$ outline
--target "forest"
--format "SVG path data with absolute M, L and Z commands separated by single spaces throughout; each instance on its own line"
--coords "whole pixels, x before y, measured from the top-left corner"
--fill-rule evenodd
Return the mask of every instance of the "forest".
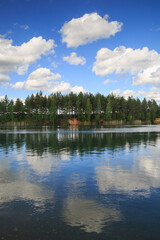
M 95 121 L 98 123 L 103 120 L 103 121 L 118 120 L 122 120 L 130 122 L 135 120 L 150 121 L 153 123 L 156 118 L 160 117 L 160 105 L 157 104 L 155 100 L 146 100 L 145 97 L 142 101 L 138 98 L 129 97 L 126 99 L 122 96 L 116 96 L 112 94 L 105 96 L 99 93 L 95 94 L 89 93 L 82 93 L 76 94 L 72 92 L 63 96 L 61 93 L 52 94 L 48 96 L 42 94 L 42 92 L 40 92 L 27 97 L 24 102 L 18 98 L 15 102 L 7 97 L 0 101 L 0 122 L 3 123 L 11 121 L 22 121 L 27 120 L 32 121 L 36 121 L 40 124 L 49 124 L 51 125 L 58 124 L 61 119 L 65 121 L 68 119 L 76 118 L 80 121 Z

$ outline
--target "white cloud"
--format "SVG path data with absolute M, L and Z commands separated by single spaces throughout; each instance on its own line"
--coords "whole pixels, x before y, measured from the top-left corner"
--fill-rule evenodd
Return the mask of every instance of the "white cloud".
M 4 100 L 5 96 L 0 96 L 0 101 Z
M 32 39 L 25 43 L 19 46 L 14 46 L 12 45 L 13 41 L 8 39 L 0 38 L 0 83 L 7 82 L 9 81 L 9 77 L 8 74 L 13 72 L 17 72 L 20 76 L 26 73 L 28 69 L 29 65 L 35 62 L 42 57 L 40 56 L 43 55 L 47 55 L 50 53 L 54 53 L 54 52 L 53 48 L 57 45 L 55 45 L 54 40 L 48 40 L 48 41 L 44 39 L 40 36 L 41 37 L 33 37 Z
M 127 99 L 129 98 L 127 97 L 134 97 L 134 98 L 139 96 L 140 95 L 139 92 L 136 92 L 132 90 L 125 90 L 122 94 L 123 97 Z
M 153 87 L 149 89 L 152 91 L 158 91 L 160 89 L 157 87 Z
M 160 85 L 160 54 L 153 50 L 150 51 L 147 47 L 140 49 L 125 48 L 124 46 L 116 47 L 113 51 L 107 48 L 104 48 L 100 49 L 97 53 L 96 60 L 92 69 L 95 74 L 101 76 L 106 76 L 113 73 L 118 74 L 116 75 L 122 74 L 126 74 L 126 73 L 130 74 L 133 78 L 133 85 L 141 85 L 151 83 L 156 85 Z
M 12 87 L 16 89 L 21 88 L 23 88 L 25 83 L 26 82 L 17 82 L 13 85 L 11 85 Z
M 104 82 L 105 85 L 112 82 L 117 82 L 117 80 L 114 80 L 106 79 Z
M 69 84 L 71 83 L 65 82 L 57 82 L 54 86 L 54 87 L 49 90 L 50 93 L 54 93 L 59 92 L 67 94 L 67 93 L 71 92 L 75 93 L 86 92 L 86 90 L 81 86 L 75 86 L 73 87 Z
M 9 97 L 8 98 L 9 100 L 13 100 L 14 104 L 16 102 L 17 98 Z M 0 96 L 0 101 L 3 101 L 5 98 L 5 96 Z M 24 104 L 25 100 L 21 98 L 19 98 Z
M 122 92 L 122 90 L 118 89 L 114 90 L 109 93 L 112 94 L 116 96 L 120 96 L 120 95 L 127 99 L 129 98 L 127 97 L 135 97 L 133 98 L 140 96 L 140 94 L 141 96 L 140 91 L 136 92 L 132 90 L 126 90 Z
M 84 88 L 81 86 L 77 86 L 71 87 L 70 83 L 66 82 L 60 82 L 56 80 L 58 80 L 62 77 L 61 76 L 58 72 L 57 74 L 51 72 L 50 69 L 46 68 L 38 68 L 38 69 L 32 72 L 29 76 L 26 81 L 22 82 L 17 82 L 13 85 L 12 83 L 11 86 L 11 87 L 17 89 L 19 88 L 23 88 L 27 90 L 42 90 L 49 93 L 54 93 L 58 92 L 65 93 L 72 92 L 70 91 L 77 93 L 82 92 L 80 91 L 85 92 Z
M 151 100 L 152 99 L 153 99 L 158 102 L 160 102 L 160 90 L 154 91 L 152 90 L 147 92 L 145 91 L 139 91 L 139 94 L 147 99 Z
M 63 57 L 63 61 L 65 61 L 72 65 L 80 65 L 78 64 L 83 65 L 86 63 L 86 59 L 83 57 L 82 56 L 78 57 L 76 53 L 77 52 L 72 52 L 70 55 L 70 56 Z
M 105 85 L 111 82 L 111 80 L 110 79 L 106 79 L 104 82 Z
M 160 102 L 160 89 L 155 87 L 151 87 L 149 91 L 140 90 L 136 92 L 137 91 L 129 90 L 130 89 L 123 91 L 119 89 L 114 90 L 109 93 L 112 94 L 116 96 L 119 96 L 120 95 L 127 99 L 128 99 L 129 95 L 131 97 L 137 98 L 135 97 L 140 97 L 145 98 L 149 100 L 150 100 L 154 99 L 155 101 Z
M 113 90 L 109 93 L 114 95 L 116 96 L 119 96 L 121 92 L 121 90 L 119 89 L 115 89 L 117 90 Z
M 56 80 L 61 78 L 61 75 L 59 74 L 55 74 L 50 71 L 50 69 L 46 68 L 38 68 L 38 69 L 32 72 L 29 76 L 25 82 L 18 82 L 15 84 L 11 86 L 14 88 L 21 88 L 23 87 L 28 90 L 44 90 L 49 89 L 51 88 L 53 84 Z
M 28 30 L 29 28 L 29 26 L 25 24 L 26 25 L 20 25 L 21 28 L 25 30 Z
M 7 34 L 0 34 L 0 38 L 5 38 Z
M 74 18 L 70 21 L 65 23 L 61 29 L 60 32 L 62 35 L 62 42 L 67 44 L 67 47 L 77 47 L 85 44 L 90 43 L 99 39 L 105 39 L 115 35 L 117 32 L 121 31 L 122 25 L 122 23 L 117 21 L 108 22 L 108 14 L 103 17 L 100 16 L 96 13 L 91 13 L 89 14 L 84 14 L 82 17 L 78 18 Z
M 59 63 L 56 63 L 54 60 L 51 64 L 51 67 L 56 69 L 58 67 Z
M 83 92 L 87 92 L 86 91 L 82 86 L 75 86 L 71 88 L 71 91 L 75 93 Z
M 13 32 L 12 30 L 8 30 L 5 34 L 0 34 L 0 38 L 6 38 L 8 34 L 9 35 L 14 33 Z
M 155 85 L 156 86 L 160 86 L 160 59 L 158 59 L 157 58 L 157 63 L 154 65 L 146 69 L 142 72 L 137 75 L 137 76 L 133 78 L 133 85 L 138 85 L 149 84 L 151 83 Z M 160 54 L 159 57 L 160 58 Z
M 53 87 L 53 88 L 50 89 L 50 92 L 53 93 L 59 92 L 66 93 L 70 92 L 71 87 L 70 84 L 71 83 L 63 82 L 63 81 L 59 83 L 58 81 Z

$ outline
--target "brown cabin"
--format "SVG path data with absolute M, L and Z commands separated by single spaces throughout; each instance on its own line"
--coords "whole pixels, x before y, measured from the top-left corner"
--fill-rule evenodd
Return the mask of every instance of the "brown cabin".
M 155 121 L 156 124 L 160 124 L 160 118 L 156 118 Z
M 75 118 L 71 119 L 68 119 L 68 123 L 71 125 L 78 125 L 79 123 L 79 121 Z

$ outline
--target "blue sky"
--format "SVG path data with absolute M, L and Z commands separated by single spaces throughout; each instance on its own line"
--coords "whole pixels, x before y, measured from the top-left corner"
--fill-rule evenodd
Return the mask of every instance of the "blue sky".
M 155 0 L 149 1 L 114 0 L 110 1 L 104 0 L 80 0 L 82 1 L 70 0 L 66 1 L 62 0 L 0 0 L 0 99 L 7 94 L 9 98 L 15 98 L 19 97 L 23 99 L 29 95 L 42 90 L 43 93 L 48 95 L 55 92 L 60 91 L 65 94 L 71 91 L 75 92 L 86 91 L 96 94 L 98 92 L 107 95 L 112 92 L 117 95 L 123 96 L 127 98 L 130 95 L 134 97 L 153 99 L 160 101 L 160 21 L 159 14 L 160 2 Z

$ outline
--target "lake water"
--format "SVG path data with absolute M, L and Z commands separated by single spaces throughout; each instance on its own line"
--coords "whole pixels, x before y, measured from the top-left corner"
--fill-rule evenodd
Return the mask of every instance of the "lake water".
M 105 239 L 132 240 L 160 239 L 160 126 L 122 126 L 122 127 L 83 129 L 55 129 L 46 127 L 40 128 L 0 128 L 0 239 L 7 240 L 75 240 L 96 239 L 101 240 Z

